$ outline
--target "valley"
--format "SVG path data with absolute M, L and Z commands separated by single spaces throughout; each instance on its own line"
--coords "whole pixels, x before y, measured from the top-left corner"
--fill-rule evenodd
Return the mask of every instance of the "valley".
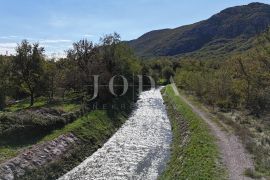
M 30 20 L 43 14 L 56 14 L 56 23 L 50 23 L 46 18 L 34 23 L 39 27 L 47 27 L 37 30 L 30 24 L 8 29 L 12 31 L 17 30 L 24 35 L 0 36 L 0 180 L 112 180 L 116 179 L 169 180 L 201 179 L 206 180 L 248 180 L 253 179 L 270 180 L 270 3 L 252 2 L 248 4 L 236 2 L 221 2 L 223 10 L 212 6 L 215 2 L 208 3 L 202 11 L 188 3 L 178 2 L 170 3 L 145 1 L 133 2 L 97 2 L 96 7 L 89 2 L 80 3 L 66 0 L 64 5 L 61 1 L 54 2 L 55 6 L 44 3 L 36 10 L 22 4 L 19 6 L 32 9 L 23 13 Z M 191 14 L 203 14 L 196 22 L 189 20 L 190 12 L 182 11 L 181 15 L 187 13 L 184 21 L 187 25 L 170 28 L 172 20 L 176 21 L 182 5 L 188 9 L 198 9 Z M 210 7 L 218 12 L 201 21 L 205 12 Z M 164 29 L 150 31 L 139 37 L 138 33 L 164 26 Z M 7 19 L 18 20 L 3 9 L 0 13 L 8 13 Z M 142 9 L 150 14 L 142 18 Z M 29 16 L 28 12 L 36 12 L 37 16 Z M 150 23 L 158 24 L 163 22 L 162 26 L 154 26 Z M 102 32 L 109 30 L 114 33 L 108 34 Z M 123 40 L 116 30 L 123 34 Z M 137 4 L 133 9 L 129 4 Z M 133 30 L 128 29 L 134 23 Z M 18 26 L 18 21 L 11 26 Z M 55 50 L 58 54 L 50 55 Z M 44 38 L 51 36 L 57 39 Z M 97 34 L 89 34 L 93 30 Z M 105 18 L 106 13 L 112 13 Z M 15 4 L 14 8 L 20 7 Z

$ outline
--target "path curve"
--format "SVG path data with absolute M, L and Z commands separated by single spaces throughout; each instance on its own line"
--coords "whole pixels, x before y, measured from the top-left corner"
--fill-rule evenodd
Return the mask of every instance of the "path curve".
M 254 167 L 253 162 L 251 157 L 245 150 L 241 142 L 234 134 L 230 134 L 222 130 L 217 124 L 212 121 L 210 115 L 206 112 L 201 110 L 195 106 L 186 98 L 178 93 L 175 94 L 180 97 L 183 101 L 191 107 L 193 111 L 197 114 L 207 123 L 217 140 L 217 143 L 221 152 L 222 158 L 227 168 L 229 177 L 230 180 L 248 180 L 252 178 L 250 178 L 245 176 L 244 173 L 246 169 L 254 169 Z M 172 85 L 172 88 L 173 86 L 175 92 L 178 92 L 176 86 Z

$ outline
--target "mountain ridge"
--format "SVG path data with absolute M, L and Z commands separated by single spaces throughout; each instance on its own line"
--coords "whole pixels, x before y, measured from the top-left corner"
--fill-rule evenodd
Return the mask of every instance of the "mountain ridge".
M 223 10 L 207 19 L 193 24 L 182 26 L 172 29 L 164 29 L 151 31 L 134 40 L 127 42 L 135 51 L 139 56 L 171 56 L 182 55 L 195 52 L 199 50 L 208 48 L 209 44 L 218 43 L 218 47 L 222 48 L 222 46 L 228 45 L 225 41 L 236 43 L 235 46 L 241 46 L 243 45 L 252 38 L 266 30 L 270 25 L 270 5 L 256 2 L 247 5 L 231 7 Z

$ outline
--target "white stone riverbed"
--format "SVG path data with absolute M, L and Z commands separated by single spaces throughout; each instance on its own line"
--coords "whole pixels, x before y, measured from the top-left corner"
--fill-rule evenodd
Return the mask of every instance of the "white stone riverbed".
M 131 179 L 139 179 L 148 180 L 157 179 L 164 169 L 170 155 L 170 146 L 172 138 L 171 127 L 166 111 L 160 91 L 160 89 L 151 89 L 140 94 L 138 102 L 136 103 L 136 107 L 131 115 L 119 130 L 105 143 L 103 147 L 98 150 L 78 166 L 59 179 L 60 180 L 90 180 Z

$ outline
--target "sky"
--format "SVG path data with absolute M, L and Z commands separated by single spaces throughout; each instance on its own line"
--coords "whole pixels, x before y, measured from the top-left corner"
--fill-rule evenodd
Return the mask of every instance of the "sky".
M 116 32 L 120 34 L 123 40 L 131 40 L 137 38 L 147 32 L 153 30 L 168 28 L 173 28 L 197 22 L 208 18 L 226 8 L 234 6 L 247 4 L 255 1 L 270 4 L 270 0 L 224 0 L 220 1 L 208 0 L 44 0 L 40 1 L 34 0 L 0 0 L 0 54 L 14 54 L 16 45 L 26 38 L 30 43 L 38 42 L 44 47 L 48 56 L 54 56 L 58 57 L 64 55 L 64 51 L 72 47 L 72 43 L 82 39 L 88 39 L 96 43 L 98 43 L 100 37 L 110 33 Z

